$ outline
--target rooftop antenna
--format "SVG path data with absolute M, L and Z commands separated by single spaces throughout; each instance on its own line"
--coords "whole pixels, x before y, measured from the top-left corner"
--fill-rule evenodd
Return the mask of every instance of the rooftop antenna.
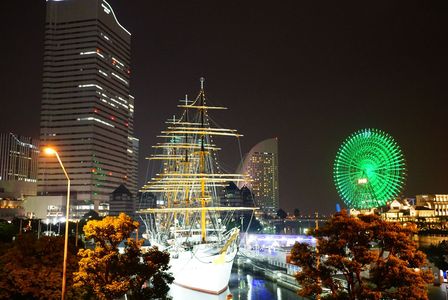
M 204 88 L 204 85 L 205 79 L 206 78 L 202 77 L 200 79 L 201 86 L 201 90 L 205 89 Z

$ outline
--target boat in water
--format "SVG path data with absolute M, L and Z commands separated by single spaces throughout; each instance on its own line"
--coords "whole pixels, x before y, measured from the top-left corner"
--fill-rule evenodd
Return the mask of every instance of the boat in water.
M 255 207 L 220 207 L 220 199 L 223 189 L 231 182 L 249 181 L 248 176 L 241 174 L 230 174 L 223 172 L 217 159 L 217 154 L 221 149 L 216 145 L 214 140 L 223 137 L 239 139 L 242 135 L 234 129 L 220 128 L 210 116 L 210 112 L 217 110 L 225 110 L 225 107 L 208 105 L 204 87 L 204 79 L 201 77 L 201 87 L 198 95 L 192 102 L 186 97 L 178 106 L 180 114 L 167 121 L 167 126 L 158 137 L 161 141 L 152 147 L 157 151 L 148 158 L 153 163 L 159 162 L 160 171 L 142 187 L 141 192 L 155 194 L 158 203 L 157 207 L 141 209 L 138 212 L 146 227 L 145 237 L 154 245 L 170 253 L 170 270 L 174 277 L 174 283 L 180 287 L 205 293 L 220 295 L 227 290 L 233 263 L 238 251 L 239 237 L 239 228 L 228 226 L 236 211 L 253 211 Z

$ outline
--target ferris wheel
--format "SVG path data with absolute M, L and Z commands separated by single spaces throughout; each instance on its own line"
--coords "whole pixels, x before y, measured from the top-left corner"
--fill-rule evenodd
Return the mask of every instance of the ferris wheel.
M 404 157 L 400 148 L 394 139 L 388 134 L 380 130 L 374 129 L 363 129 L 354 133 L 346 139 L 338 150 L 334 164 L 334 179 L 337 191 L 345 203 L 349 208 L 362 209 L 368 209 L 383 206 L 389 201 L 397 197 L 404 185 L 406 174 L 406 169 Z

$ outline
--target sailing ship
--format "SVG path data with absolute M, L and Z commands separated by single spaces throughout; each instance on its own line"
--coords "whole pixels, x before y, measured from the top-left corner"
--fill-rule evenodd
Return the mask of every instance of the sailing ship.
M 152 147 L 158 151 L 147 159 L 160 163 L 161 171 L 140 189 L 142 193 L 153 193 L 162 204 L 155 208 L 142 209 L 138 212 L 146 227 L 146 236 L 151 244 L 169 252 L 171 269 L 174 277 L 174 284 L 190 289 L 211 294 L 220 294 L 227 290 L 233 262 L 238 250 L 239 236 L 239 228 L 226 228 L 235 211 L 254 210 L 254 207 L 220 207 L 220 195 L 224 187 L 231 182 L 249 181 L 246 175 L 240 174 L 228 174 L 223 172 L 217 161 L 217 153 L 220 149 L 213 140 L 217 137 L 231 137 L 239 139 L 242 135 L 234 129 L 220 128 L 209 115 L 210 111 L 227 109 L 225 107 L 208 105 L 204 87 L 204 80 L 202 77 L 199 95 L 192 102 L 186 97 L 178 107 L 181 111 L 181 115 L 168 120 L 166 129 L 157 137 L 162 140 Z

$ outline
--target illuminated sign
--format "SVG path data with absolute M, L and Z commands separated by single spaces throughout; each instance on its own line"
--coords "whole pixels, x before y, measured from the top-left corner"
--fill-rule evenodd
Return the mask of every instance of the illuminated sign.
M 358 184 L 366 184 L 368 182 L 367 178 L 362 178 L 358 179 Z

